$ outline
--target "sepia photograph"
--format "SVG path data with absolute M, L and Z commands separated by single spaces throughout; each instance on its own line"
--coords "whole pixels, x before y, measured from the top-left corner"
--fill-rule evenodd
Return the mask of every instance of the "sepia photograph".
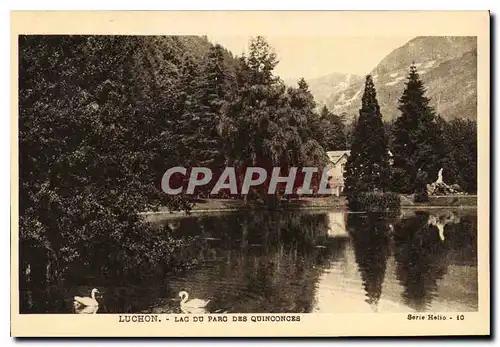
M 13 314 L 23 317 L 94 315 L 91 319 L 134 331 L 134 324 L 171 325 L 154 336 L 170 336 L 181 324 L 238 324 L 244 336 L 245 324 L 289 325 L 298 334 L 309 316 L 328 314 L 338 318 L 368 315 L 379 322 L 394 314 L 418 332 L 418 320 L 436 321 L 465 333 L 475 314 L 486 312 L 477 323 L 489 335 L 488 200 L 480 208 L 480 175 L 489 172 L 489 141 L 482 143 L 483 161 L 479 160 L 479 137 L 487 135 L 488 113 L 478 111 L 485 85 L 478 72 L 478 54 L 489 54 L 473 29 L 470 35 L 393 30 L 393 35 L 360 32 L 347 35 L 329 31 L 322 35 L 300 35 L 256 31 L 252 33 L 228 30 L 194 34 L 20 33 L 13 38 L 17 65 L 16 120 L 16 214 L 13 242 Z M 488 12 L 474 15 L 488 24 Z

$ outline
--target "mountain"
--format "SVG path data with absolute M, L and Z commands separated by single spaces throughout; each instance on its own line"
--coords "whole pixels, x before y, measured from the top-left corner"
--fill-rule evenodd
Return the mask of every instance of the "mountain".
M 427 90 L 427 97 L 431 98 L 431 104 L 443 118 L 449 120 L 457 118 L 477 119 L 477 46 L 475 37 L 416 37 L 387 55 L 371 72 L 377 91 L 377 95 L 384 120 L 389 121 L 399 116 L 399 112 L 397 108 L 399 98 L 403 92 L 410 65 L 414 62 Z M 341 83 L 337 89 L 331 87 L 332 91 L 325 101 L 327 106 L 334 112 L 338 114 L 345 113 L 350 120 L 358 116 L 364 84 L 364 78 L 354 79 L 347 87 Z M 324 94 L 318 93 L 318 100 L 325 100 Z
M 306 79 L 311 92 L 314 96 L 315 100 L 319 107 L 323 106 L 331 95 L 337 95 L 343 92 L 351 85 L 356 83 L 362 79 L 362 76 L 343 73 L 333 73 L 328 75 L 310 79 Z M 285 84 L 296 88 L 298 79 L 285 79 Z

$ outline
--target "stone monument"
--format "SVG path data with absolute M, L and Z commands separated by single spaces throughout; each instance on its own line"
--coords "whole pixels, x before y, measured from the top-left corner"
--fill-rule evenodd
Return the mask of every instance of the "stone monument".
M 445 183 L 443 179 L 443 168 L 441 168 L 438 173 L 438 177 L 436 181 L 432 183 L 427 185 L 428 195 L 452 195 L 463 194 L 463 191 L 459 185 L 455 184 L 451 186 Z
M 438 173 L 438 178 L 435 183 L 437 184 L 439 183 L 443 183 L 443 179 L 442 174 L 443 168 L 441 168 Z

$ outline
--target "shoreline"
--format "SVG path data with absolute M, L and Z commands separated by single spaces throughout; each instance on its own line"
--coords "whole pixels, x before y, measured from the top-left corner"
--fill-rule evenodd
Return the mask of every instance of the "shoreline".
M 146 211 L 138 214 L 145 216 L 156 216 L 171 217 L 188 216 L 202 214 L 210 214 L 234 212 L 246 212 L 271 210 L 264 206 L 258 206 L 252 207 L 244 206 L 242 202 L 231 200 L 219 200 L 213 199 L 196 205 L 189 212 L 183 211 L 170 211 L 167 209 L 161 209 L 158 211 Z M 477 195 L 462 195 L 460 196 L 433 196 L 428 203 L 413 203 L 408 196 L 402 196 L 400 210 L 425 210 L 448 209 L 477 209 Z M 336 198 L 326 198 L 306 199 L 286 204 L 280 208 L 273 209 L 273 211 L 311 211 L 332 210 L 349 212 L 345 198 Z

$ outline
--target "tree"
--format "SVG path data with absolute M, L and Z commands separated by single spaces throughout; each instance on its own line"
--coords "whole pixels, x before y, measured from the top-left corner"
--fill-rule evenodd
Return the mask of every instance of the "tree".
M 428 199 L 427 180 L 427 173 L 420 169 L 417 172 L 416 176 L 415 189 L 414 202 L 428 202 L 429 198 Z
M 350 230 L 356 263 L 363 282 L 363 286 L 366 293 L 365 300 L 376 312 L 378 305 L 382 292 L 383 283 L 387 269 L 387 263 L 390 256 L 389 227 L 389 220 L 385 217 L 381 217 L 377 214 L 370 213 L 366 215 L 350 214 L 347 217 L 348 230 Z
M 278 62 L 274 53 L 263 37 L 258 37 L 250 41 L 250 48 L 248 57 L 242 56 L 236 69 L 236 92 L 232 94 L 227 104 L 224 108 L 222 120 L 220 127 L 220 132 L 225 139 L 224 144 L 227 165 L 235 167 L 238 183 L 242 184 L 247 166 L 259 166 L 270 170 L 281 157 L 283 147 L 281 141 L 277 140 L 279 136 L 278 132 L 280 128 L 277 122 L 280 116 L 278 111 L 282 108 L 284 100 L 283 96 L 285 88 L 273 74 L 273 70 Z M 275 136 L 275 141 L 271 140 L 271 136 Z M 256 195 L 262 197 L 263 192 Z M 248 194 L 243 197 L 248 200 Z
M 296 137 L 289 136 L 290 142 L 295 145 L 292 153 L 296 153 L 297 157 L 295 161 L 289 163 L 296 166 L 313 166 L 322 169 L 325 165 L 325 148 L 321 145 L 325 143 L 324 138 L 324 133 L 321 127 L 321 120 L 319 116 L 316 112 L 316 104 L 305 79 L 301 78 L 298 82 L 298 88 L 288 88 L 287 92 L 288 100 L 291 110 L 290 117 L 283 117 L 287 122 L 289 128 L 295 130 L 290 134 Z
M 275 109 L 279 108 L 284 87 L 279 84 L 277 78 L 273 76 L 273 70 L 277 63 L 276 56 L 263 37 L 257 37 L 250 42 L 250 51 L 248 57 L 242 56 L 236 70 L 236 92 L 232 94 L 230 99 L 225 108 L 220 128 L 220 132 L 225 139 L 225 153 L 227 157 L 226 161 L 229 166 L 235 166 L 239 183 L 243 180 L 245 171 L 248 166 L 272 167 L 273 155 L 276 159 L 279 154 L 271 152 L 265 145 L 270 133 L 276 133 L 278 128 L 275 122 Z
M 326 164 L 326 156 L 321 145 L 322 137 L 318 138 L 314 131 L 314 124 L 318 122 L 319 118 L 315 111 L 316 104 L 305 80 L 300 79 L 296 88 L 286 88 L 283 82 L 272 73 L 278 62 L 276 56 L 264 38 L 258 37 L 250 42 L 249 57 L 241 57 L 236 75 L 236 92 L 232 95 L 223 112 L 223 120 L 220 127 L 222 136 L 225 140 L 225 150 L 228 163 L 236 167 L 241 182 L 246 167 L 257 166 L 267 169 L 270 174 L 273 167 L 280 167 L 283 176 L 290 167 L 321 165 Z M 265 184 L 259 189 L 254 189 L 254 199 L 267 200 L 268 204 L 274 204 L 281 198 L 277 195 L 268 197 Z
M 429 100 L 425 95 L 425 87 L 419 76 L 416 66 L 412 64 L 404 92 L 399 101 L 399 109 L 401 114 L 395 122 L 393 127 L 394 135 L 392 148 L 394 157 L 394 185 L 396 190 L 402 193 L 415 193 L 417 173 L 420 169 L 427 174 L 427 184 L 437 179 L 437 173 L 442 165 L 442 160 L 444 155 L 442 137 L 433 108 L 429 104 Z
M 139 214 L 159 203 L 173 210 L 190 207 L 182 197 L 171 198 L 161 193 L 155 183 L 158 158 L 164 153 L 160 146 L 164 130 L 175 115 L 175 107 L 169 97 L 171 87 L 178 84 L 175 76 L 154 78 L 158 73 L 157 64 L 161 57 L 151 50 L 151 38 L 112 36 L 25 36 L 19 38 L 19 89 L 20 112 L 19 116 L 20 206 L 20 255 L 32 264 L 40 260 L 30 257 L 31 252 L 41 249 L 51 254 L 52 263 L 46 265 L 52 269 L 47 281 L 64 278 L 76 266 L 125 280 L 126 274 L 167 262 L 176 243 L 169 239 L 168 234 L 152 228 Z M 160 64 L 164 70 L 168 64 Z
M 344 174 L 345 180 L 345 190 L 348 200 L 353 198 L 357 193 L 378 190 L 385 191 L 389 189 L 390 181 L 390 171 L 388 149 L 388 140 L 385 133 L 379 106 L 376 96 L 376 92 L 372 77 L 368 75 L 365 82 L 365 87 L 360 111 L 353 138 L 350 155 L 346 163 L 346 170 Z
M 472 194 L 477 191 L 477 123 L 472 120 L 455 119 L 449 122 L 442 121 L 441 125 L 443 130 L 445 156 L 443 166 L 443 180 L 448 184 L 457 184 L 465 191 Z
M 321 110 L 319 116 L 319 121 L 316 128 L 314 130 L 315 137 L 321 141 L 321 145 L 326 151 L 333 150 L 346 150 L 349 148 L 346 125 L 343 118 L 334 114 L 324 105 Z
M 224 159 L 221 154 L 222 140 L 217 132 L 217 128 L 221 118 L 221 111 L 228 93 L 228 73 L 224 64 L 224 51 L 220 45 L 211 46 L 202 69 L 191 58 L 187 58 L 181 84 L 185 88 L 184 93 L 186 99 L 184 104 L 185 110 L 179 128 L 178 136 L 186 151 L 185 156 L 190 162 L 190 166 L 202 166 L 214 169 L 223 167 Z

